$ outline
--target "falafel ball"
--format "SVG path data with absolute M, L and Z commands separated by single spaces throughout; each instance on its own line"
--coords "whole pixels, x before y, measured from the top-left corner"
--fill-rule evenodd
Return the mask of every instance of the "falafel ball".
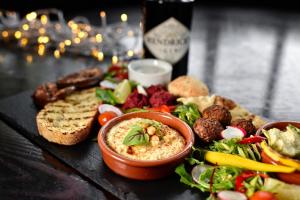
M 220 122 L 216 120 L 212 119 L 208 119 L 200 118 L 196 120 L 193 126 L 193 128 L 196 134 L 199 136 L 200 140 L 206 143 L 209 143 L 213 141 L 213 140 L 220 139 L 221 137 L 221 132 L 224 130 Z
M 232 121 L 231 126 L 233 126 L 244 129 L 246 131 L 247 135 L 250 135 L 255 134 L 256 130 L 256 127 L 253 125 L 252 120 L 241 119 L 237 119 L 237 120 Z
M 224 127 L 230 124 L 232 118 L 231 114 L 227 109 L 222 106 L 218 105 L 212 105 L 204 110 L 202 114 L 203 118 L 208 119 L 214 119 L 220 122 Z

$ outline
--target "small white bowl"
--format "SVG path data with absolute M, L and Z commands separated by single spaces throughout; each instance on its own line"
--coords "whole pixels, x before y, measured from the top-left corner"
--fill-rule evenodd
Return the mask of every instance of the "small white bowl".
M 128 66 L 129 74 L 129 79 L 136 82 L 141 84 L 143 86 L 148 87 L 152 85 L 156 85 L 160 84 L 164 85 L 168 84 L 171 80 L 172 70 L 172 65 L 169 63 L 165 61 L 154 59 L 141 59 L 139 60 L 135 60 L 130 62 Z

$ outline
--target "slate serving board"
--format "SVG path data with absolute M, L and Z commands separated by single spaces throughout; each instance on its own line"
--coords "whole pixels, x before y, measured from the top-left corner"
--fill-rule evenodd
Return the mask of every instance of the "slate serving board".
M 175 174 L 163 179 L 154 181 L 137 181 L 128 179 L 115 174 L 106 166 L 102 159 L 97 143 L 92 141 L 91 138 L 88 139 L 82 143 L 71 147 L 65 147 L 48 142 L 40 136 L 39 136 L 36 125 L 35 118 L 37 111 L 31 99 L 32 91 L 27 91 L 7 98 L 0 101 L 0 118 L 13 128 L 44 150 L 50 153 L 60 160 L 74 169 L 80 174 L 90 181 L 91 181 L 109 192 L 113 195 L 121 199 L 165 199 L 163 200 L 174 199 L 182 200 L 186 199 L 190 200 L 197 199 L 204 199 L 207 195 L 198 191 L 189 189 L 189 188 L 179 182 L 179 177 Z M 94 130 L 91 137 L 95 137 L 97 134 L 98 130 Z

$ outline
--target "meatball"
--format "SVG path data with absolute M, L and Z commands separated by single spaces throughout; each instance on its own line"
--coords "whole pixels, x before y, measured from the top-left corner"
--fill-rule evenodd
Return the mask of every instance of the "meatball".
M 213 140 L 220 139 L 221 137 L 221 133 L 223 130 L 223 128 L 220 122 L 216 120 L 212 119 L 208 119 L 200 118 L 196 120 L 193 126 L 193 128 L 195 132 L 199 137 L 201 141 L 208 143 L 212 142 Z
M 236 107 L 236 106 L 235 102 L 230 99 L 220 96 L 216 96 L 215 100 L 215 104 L 218 105 L 222 106 L 227 109 L 230 110 Z
M 256 130 L 256 129 L 251 120 L 242 119 L 238 119 L 233 121 L 232 120 L 231 126 L 233 126 L 244 129 L 246 131 L 247 135 L 250 135 L 255 134 Z
M 230 124 L 232 117 L 230 112 L 225 108 L 219 105 L 212 105 L 204 110 L 202 114 L 204 119 L 214 119 L 218 121 L 224 126 L 226 126 Z

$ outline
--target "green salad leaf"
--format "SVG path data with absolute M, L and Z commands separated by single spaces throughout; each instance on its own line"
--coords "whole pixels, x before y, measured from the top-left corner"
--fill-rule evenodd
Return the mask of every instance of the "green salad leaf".
M 203 149 L 192 147 L 192 151 L 190 155 L 186 160 L 187 162 L 183 163 L 177 167 L 175 171 L 180 177 L 180 182 L 190 186 L 191 187 L 200 189 L 203 192 L 210 192 L 210 186 L 213 192 L 217 192 L 223 190 L 230 190 L 235 188 L 235 181 L 236 177 L 240 174 L 242 170 L 238 168 L 234 167 L 226 166 L 215 166 L 207 167 L 207 165 L 203 168 L 205 169 L 200 175 L 197 182 L 194 181 L 190 171 L 187 171 L 186 168 L 190 169 L 198 165 L 204 166 L 204 156 L 205 152 Z M 212 187 L 210 182 L 212 178 L 213 182 Z
M 189 104 L 183 105 L 181 105 L 177 106 L 173 113 L 173 114 L 179 118 L 184 121 L 192 127 L 194 123 L 197 119 L 201 117 L 201 115 L 196 104 L 190 103 Z
M 104 74 L 104 79 L 110 81 L 114 83 L 118 83 L 117 82 L 113 77 L 115 76 L 115 72 L 114 71 L 112 72 L 108 72 Z
M 246 194 L 249 198 L 250 197 L 257 191 L 262 189 L 264 182 L 262 178 L 263 177 L 257 176 L 253 177 L 252 177 L 247 180 L 242 183 L 244 183 L 244 187 L 248 190 L 246 190 Z
M 192 151 L 189 157 L 185 159 L 187 160 L 186 161 L 191 165 L 199 164 L 203 164 L 204 162 L 204 158 L 205 152 L 204 150 L 199 148 L 194 148 L 196 147 L 192 146 Z
M 261 156 L 255 144 L 239 144 L 240 139 L 238 138 L 234 138 L 230 139 L 225 139 L 217 141 L 214 141 L 210 146 L 209 144 L 209 149 L 213 151 L 226 153 L 231 154 L 239 155 L 239 156 L 250 159 L 258 161 L 261 160 Z
M 239 179 L 243 185 L 245 189 L 245 193 L 248 197 L 252 196 L 254 192 L 262 189 L 264 181 L 262 173 L 253 172 L 254 175 L 249 176 L 249 172 L 245 171 L 240 168 L 228 166 L 217 166 L 209 165 L 205 164 L 204 160 L 205 150 L 198 148 L 192 147 L 192 151 L 190 155 L 186 160 L 186 162 L 178 166 L 175 171 L 180 177 L 180 182 L 181 182 L 193 188 L 197 188 L 203 192 L 212 192 L 210 196 L 206 199 L 214 199 L 215 195 L 212 194 L 220 191 L 229 190 L 235 190 L 238 184 Z M 210 148 L 217 151 L 228 152 L 239 154 L 237 147 L 244 145 L 240 147 L 249 146 L 245 149 L 241 149 L 244 154 L 248 147 L 250 150 L 251 144 L 239 144 L 240 139 L 236 139 L 223 140 L 211 145 Z M 194 177 L 199 175 L 199 177 Z
M 150 112 L 148 110 L 141 108 L 131 108 L 126 110 L 125 109 L 125 113 L 138 112 Z
M 235 188 L 235 181 L 236 177 L 240 174 L 241 170 L 241 169 L 233 167 L 225 166 L 214 166 L 206 168 L 200 175 L 197 183 L 194 181 L 190 173 L 187 172 L 184 164 L 182 164 L 177 167 L 175 171 L 180 177 L 180 182 L 181 182 L 193 188 L 197 188 L 201 190 L 203 192 L 210 192 L 210 188 L 211 186 L 213 192 L 216 192 L 224 190 L 231 190 Z M 210 182 L 212 176 L 213 183 L 210 187 Z
M 215 167 L 207 168 L 204 172 L 200 174 L 199 180 L 199 184 L 202 185 L 208 192 L 210 189 L 210 182 L 211 176 L 213 181 L 212 188 L 212 192 L 216 192 L 224 190 L 231 190 L 235 188 L 235 181 L 236 177 L 240 174 L 241 170 L 241 169 L 233 167 L 221 166 L 217 166 Z
M 130 80 L 129 81 L 130 85 L 132 90 L 134 90 L 134 88 L 136 88 L 138 84 L 136 81 Z
M 133 125 L 126 136 L 125 137 L 123 141 L 123 145 L 124 144 L 128 146 L 139 145 L 144 145 L 149 143 L 149 135 L 144 132 L 144 128 L 138 125 Z
M 96 96 L 101 99 L 104 103 L 107 103 L 113 105 L 117 104 L 117 101 L 112 91 L 110 90 L 106 90 L 98 88 L 96 90 Z
M 197 188 L 201 190 L 203 192 L 207 191 L 206 190 L 198 184 L 194 182 L 192 177 L 191 174 L 186 171 L 185 166 L 183 163 L 178 166 L 177 167 L 175 171 L 180 177 L 180 182 L 185 184 L 193 188 Z

